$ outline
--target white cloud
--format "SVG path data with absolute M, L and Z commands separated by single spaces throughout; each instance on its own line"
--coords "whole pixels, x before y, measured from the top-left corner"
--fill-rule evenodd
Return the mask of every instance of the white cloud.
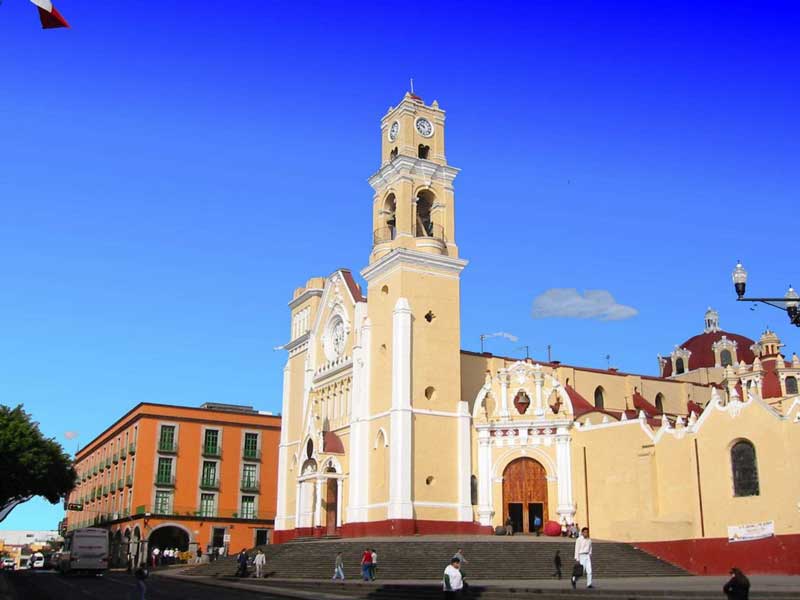
M 610 320 L 622 320 L 634 317 L 638 314 L 638 310 L 633 307 L 617 303 L 609 291 L 605 290 L 585 290 L 582 296 L 576 288 L 551 288 L 533 299 L 532 314 L 533 319 L 554 318 L 568 318 Z
M 500 337 L 504 338 L 512 342 L 518 342 L 518 337 L 510 333 L 506 332 L 495 332 L 497 333 L 484 334 L 484 339 Z

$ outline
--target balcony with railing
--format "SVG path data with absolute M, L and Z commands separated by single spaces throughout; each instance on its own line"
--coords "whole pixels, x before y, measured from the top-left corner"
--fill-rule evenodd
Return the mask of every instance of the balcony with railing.
M 275 512 L 250 510 L 250 506 L 241 509 L 228 507 L 207 506 L 205 511 L 201 506 L 175 506 L 170 502 L 160 505 L 147 504 L 136 506 L 132 516 L 152 515 L 179 517 L 187 517 L 217 519 L 267 520 L 275 518 Z
M 131 474 L 129 475 L 128 475 L 126 479 L 126 483 L 127 487 L 132 487 L 133 483 L 133 475 Z
M 242 479 L 240 489 L 244 492 L 258 492 L 260 487 L 259 482 L 257 478 L 246 477 Z
M 175 483 L 175 478 L 173 475 L 157 474 L 155 480 L 155 485 L 159 486 L 174 487 Z
M 245 447 L 243 450 L 243 459 L 250 461 L 261 461 L 261 451 L 256 448 L 249 448 Z
M 124 489 L 125 485 L 124 478 L 120 477 L 117 481 L 117 489 L 120 491 Z
M 385 226 L 374 230 L 373 235 L 373 245 L 375 246 L 384 243 L 388 243 L 395 239 L 396 233 L 396 227 Z
M 200 483 L 200 488 L 208 490 L 219 490 L 220 482 L 218 478 L 214 477 L 202 477 Z
M 131 455 L 135 454 L 136 450 L 136 444 L 135 442 L 131 442 L 128 446 L 128 451 Z
M 125 460 L 127 456 L 127 450 L 124 444 L 121 448 L 120 453 L 120 458 L 123 460 Z
M 177 453 L 177 443 L 173 440 L 160 440 L 158 446 L 158 452 L 163 453 L 173 454 Z
M 202 455 L 208 458 L 217 458 L 221 457 L 221 447 L 217 444 L 209 444 L 203 446 Z

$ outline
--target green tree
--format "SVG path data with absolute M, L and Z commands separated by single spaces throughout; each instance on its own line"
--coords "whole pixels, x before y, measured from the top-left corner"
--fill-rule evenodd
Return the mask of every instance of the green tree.
M 21 405 L 13 409 L 0 404 L 0 509 L 33 496 L 42 496 L 52 503 L 56 503 L 73 489 L 76 479 L 76 474 L 70 457 L 54 439 L 44 437 L 38 426 L 24 410 Z

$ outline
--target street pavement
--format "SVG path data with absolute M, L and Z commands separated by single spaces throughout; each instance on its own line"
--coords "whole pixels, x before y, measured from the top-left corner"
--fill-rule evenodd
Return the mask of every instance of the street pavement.
M 3 574 L 6 586 L 0 582 L 0 600 L 140 600 L 134 577 L 123 572 L 111 572 L 101 577 L 81 576 L 62 576 L 52 571 L 24 571 Z M 159 576 L 152 576 L 146 580 L 147 589 L 146 600 L 254 600 L 258 598 L 262 600 L 285 598 L 285 596 L 274 596 L 267 593 L 229 589 Z

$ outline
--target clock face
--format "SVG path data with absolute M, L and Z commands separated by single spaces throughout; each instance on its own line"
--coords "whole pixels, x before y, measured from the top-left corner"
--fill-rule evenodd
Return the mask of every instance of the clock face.
M 399 122 L 395 120 L 390 127 L 388 134 L 388 139 L 392 142 L 396 140 L 399 129 Z
M 433 134 L 433 127 L 431 123 L 425 118 L 419 118 L 416 122 L 416 129 L 422 136 L 427 137 L 431 137 Z

